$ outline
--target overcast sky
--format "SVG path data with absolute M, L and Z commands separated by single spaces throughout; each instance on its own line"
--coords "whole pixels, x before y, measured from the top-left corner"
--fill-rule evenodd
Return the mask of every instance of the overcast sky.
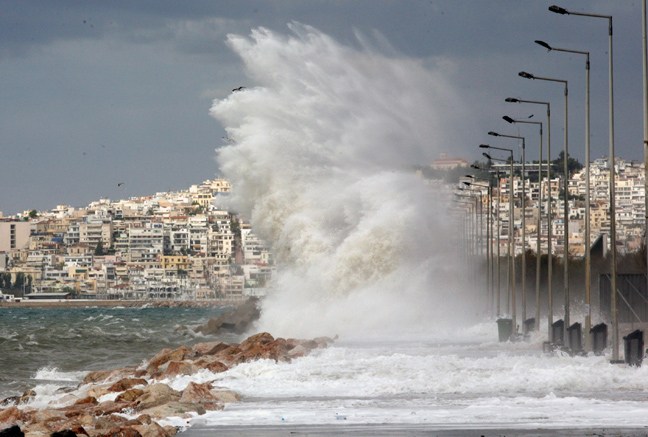
M 520 78 L 518 72 L 569 80 L 569 153 L 584 162 L 584 56 L 548 51 L 533 43 L 537 38 L 557 47 L 591 52 L 592 126 L 592 159 L 608 155 L 608 20 L 555 14 L 546 10 L 554 1 L 476 0 L 388 1 L 384 0 L 274 1 L 219 0 L 91 1 L 22 1 L 0 0 L 0 209 L 6 216 L 28 209 L 46 210 L 63 203 L 78 207 L 103 197 L 116 199 L 184 188 L 219 175 L 214 150 L 223 144 L 224 128 L 208 114 L 214 98 L 224 98 L 237 86 L 255 86 L 246 75 L 241 61 L 226 44 L 227 34 L 247 35 L 258 26 L 289 35 L 288 23 L 295 21 L 315 27 L 344 45 L 360 48 L 358 34 L 391 56 L 415 58 L 431 65 L 452 64 L 452 82 L 461 101 L 471 108 L 470 116 L 447 128 L 462 130 L 462 144 L 447 144 L 447 153 L 472 160 L 481 159 L 478 143 L 512 146 L 485 134 L 490 130 L 527 137 L 527 159 L 537 159 L 537 127 L 507 125 L 501 116 L 546 118 L 541 106 L 504 103 L 505 96 L 552 102 L 552 157 L 562 148 L 564 102 L 561 84 Z M 616 156 L 643 161 L 641 1 L 568 1 L 558 4 L 570 10 L 614 16 L 614 55 Z

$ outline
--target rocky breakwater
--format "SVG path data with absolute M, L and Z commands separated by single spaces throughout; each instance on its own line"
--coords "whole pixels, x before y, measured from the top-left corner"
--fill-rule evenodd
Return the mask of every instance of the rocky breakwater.
M 170 425 L 162 426 L 158 422 L 173 418 L 181 418 L 187 423 L 193 417 L 204 414 L 209 410 L 222 410 L 226 404 L 240 400 L 237 393 L 215 386 L 213 382 L 198 383 L 190 382 L 181 390 L 175 390 L 168 383 L 175 378 L 206 370 L 215 374 L 226 371 L 240 363 L 264 359 L 285 362 L 306 355 L 315 349 L 327 347 L 333 340 L 327 337 L 305 340 L 274 338 L 268 333 L 259 333 L 248 338 L 239 344 L 233 344 L 217 341 L 197 344 L 191 348 L 184 346 L 174 350 L 164 349 L 140 366 L 90 372 L 77 387 L 63 388 L 57 392 L 60 396 L 44 405 L 38 405 L 36 394 L 30 389 L 22 395 L 3 400 L 0 405 L 0 436 L 4 431 L 8 435 L 46 436 L 133 437 L 168 437 L 176 434 L 180 429 Z

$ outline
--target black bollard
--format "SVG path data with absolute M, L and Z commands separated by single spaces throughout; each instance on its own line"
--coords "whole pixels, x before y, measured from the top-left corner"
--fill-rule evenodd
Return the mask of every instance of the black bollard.
M 596 325 L 590 329 L 592 349 L 595 355 L 603 355 L 603 351 L 607 348 L 607 337 L 608 329 L 606 323 L 601 323 Z
M 573 324 L 567 329 L 568 337 L 568 346 L 572 353 L 578 353 L 583 350 L 582 345 L 582 333 L 581 324 L 577 322 Z
M 644 346 L 643 335 L 643 331 L 636 330 L 622 338 L 624 339 L 625 345 L 625 361 L 628 365 L 637 366 L 641 366 L 644 352 L 643 351 Z
M 564 320 L 558 320 L 552 324 L 552 335 L 551 342 L 556 346 L 560 347 L 564 345 Z
M 501 342 L 505 342 L 509 340 L 513 334 L 512 319 L 502 319 L 497 320 L 498 327 L 499 341 Z

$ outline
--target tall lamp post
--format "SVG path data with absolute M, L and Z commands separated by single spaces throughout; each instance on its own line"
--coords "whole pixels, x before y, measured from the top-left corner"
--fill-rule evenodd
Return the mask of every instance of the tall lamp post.
M 585 214 L 585 271 L 585 304 L 586 309 L 585 320 L 585 351 L 591 351 L 591 340 L 590 336 L 591 322 L 591 258 L 590 249 L 591 245 L 590 220 L 590 121 L 590 61 L 589 52 L 583 51 L 559 48 L 553 47 L 543 41 L 536 40 L 535 42 L 551 51 L 558 51 L 570 53 L 581 54 L 586 56 L 586 95 L 585 104 L 586 108 L 585 127 L 585 148 L 586 170 L 586 191 Z
M 553 309 L 553 305 L 552 284 L 553 280 L 552 271 L 552 204 L 551 187 L 550 158 L 551 154 L 550 103 L 546 102 L 518 99 L 509 97 L 504 100 L 510 103 L 525 103 L 546 105 L 547 109 L 547 185 L 548 189 L 547 200 L 547 217 L 548 233 L 547 238 L 548 260 L 548 338 L 552 339 Z M 542 146 L 540 149 L 540 163 L 542 163 Z
M 473 187 L 479 189 L 480 199 L 481 201 L 481 191 L 486 188 L 487 194 L 488 213 L 486 216 L 486 241 L 488 244 L 486 245 L 487 275 L 487 295 L 491 294 L 492 284 L 491 265 L 492 257 L 490 245 L 491 239 L 491 223 L 490 216 L 491 194 L 491 186 L 490 181 L 479 178 L 473 175 L 464 175 L 474 181 L 472 182 L 464 181 L 463 184 L 470 188 Z M 481 219 L 483 215 L 483 202 L 480 206 L 480 227 L 481 225 Z M 481 180 L 488 183 L 486 184 L 474 183 L 475 180 Z M 489 297 L 489 306 L 491 305 L 492 301 Z M 492 306 L 490 308 L 492 311 Z
M 568 81 L 565 80 L 535 76 L 523 71 L 518 74 L 524 78 L 538 80 L 542 80 L 554 82 L 559 82 L 564 84 L 564 95 L 565 99 L 564 120 L 565 127 L 564 132 L 564 194 L 563 223 L 564 227 L 563 244 L 564 278 L 564 290 L 565 300 L 564 309 L 565 313 L 564 318 L 564 338 L 567 339 L 567 330 L 570 325 L 570 308 L 569 304 L 570 300 L 569 291 L 569 232 L 568 179 L 568 88 Z
M 491 264 L 492 270 L 497 269 L 497 293 L 495 296 L 495 274 L 493 270 L 491 274 L 492 282 L 492 293 L 496 302 L 496 316 L 501 317 L 500 306 L 501 284 L 500 255 L 500 202 L 501 194 L 500 173 L 499 169 L 495 169 L 497 184 L 497 205 L 495 221 L 491 220 L 491 229 L 494 224 L 497 231 L 496 242 L 497 247 L 496 252 L 496 263 L 492 261 L 493 255 L 492 245 L 489 239 L 489 245 L 491 245 Z M 482 170 L 479 166 L 471 165 L 471 167 L 478 170 Z M 491 195 L 490 206 L 495 202 Z M 492 236 L 494 231 L 491 231 L 491 238 Z M 490 180 L 489 182 L 489 192 L 490 190 Z
M 521 202 L 522 208 L 522 260 L 521 258 L 522 270 L 521 280 L 522 282 L 522 322 L 526 322 L 526 241 L 526 224 L 525 220 L 526 210 L 526 199 L 525 176 L 525 137 L 500 134 L 492 131 L 487 133 L 492 136 L 508 138 L 521 139 L 522 141 L 522 174 L 521 178 L 522 188 Z M 513 255 L 513 259 L 515 259 L 515 244 L 514 246 Z
M 617 301 L 617 289 L 616 285 L 617 279 L 616 244 L 615 189 L 614 146 L 614 105 L 613 82 L 613 27 L 612 16 L 569 11 L 563 8 L 554 5 L 549 7 L 549 11 L 564 15 L 574 15 L 598 18 L 603 18 L 608 20 L 608 33 L 609 75 L 609 154 L 610 180 L 609 184 L 610 198 L 610 231 L 612 259 L 611 290 L 612 320 L 613 318 L 613 355 L 612 360 L 617 361 L 619 356 L 618 308 Z
M 509 200 L 509 216 L 508 249 L 510 254 L 509 261 L 510 268 L 509 285 L 512 307 L 512 324 L 513 328 L 517 333 L 516 314 L 516 301 L 515 286 L 514 253 L 512 244 L 513 240 L 513 222 L 514 214 L 513 191 L 513 150 L 511 149 L 501 148 L 484 144 L 482 144 L 478 147 L 505 151 L 509 151 L 510 155 Z M 506 160 L 493 158 L 485 153 L 483 154 L 487 159 L 506 162 Z
M 542 194 L 542 190 L 539 188 L 538 212 L 537 221 L 536 261 L 536 302 L 535 325 L 535 330 L 539 330 L 540 314 L 540 284 L 541 262 L 541 216 Z M 542 175 L 542 145 L 543 129 L 542 122 L 525 120 L 514 119 L 504 115 L 502 118 L 509 123 L 518 123 L 535 124 L 539 125 L 540 131 L 540 150 L 539 171 L 538 180 L 539 186 L 541 185 Z
M 643 63 L 643 97 L 644 127 L 644 172 L 645 214 L 646 216 L 644 242 L 646 249 L 648 255 L 648 35 L 646 14 L 646 0 L 643 0 L 642 5 L 642 39 L 643 45 L 642 49 Z M 648 264 L 646 267 L 646 271 L 648 271 Z M 646 258 L 648 263 L 648 256 Z

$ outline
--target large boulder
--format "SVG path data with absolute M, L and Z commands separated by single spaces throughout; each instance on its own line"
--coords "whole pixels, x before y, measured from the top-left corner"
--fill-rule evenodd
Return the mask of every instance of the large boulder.
M 251 326 L 252 323 L 260 317 L 260 311 L 258 308 L 258 298 L 250 298 L 242 304 L 232 310 L 225 313 L 218 317 L 211 318 L 206 325 L 200 326 L 194 329 L 194 332 L 201 333 L 205 335 L 213 335 L 220 331 L 232 332 L 237 333 L 242 333 Z

